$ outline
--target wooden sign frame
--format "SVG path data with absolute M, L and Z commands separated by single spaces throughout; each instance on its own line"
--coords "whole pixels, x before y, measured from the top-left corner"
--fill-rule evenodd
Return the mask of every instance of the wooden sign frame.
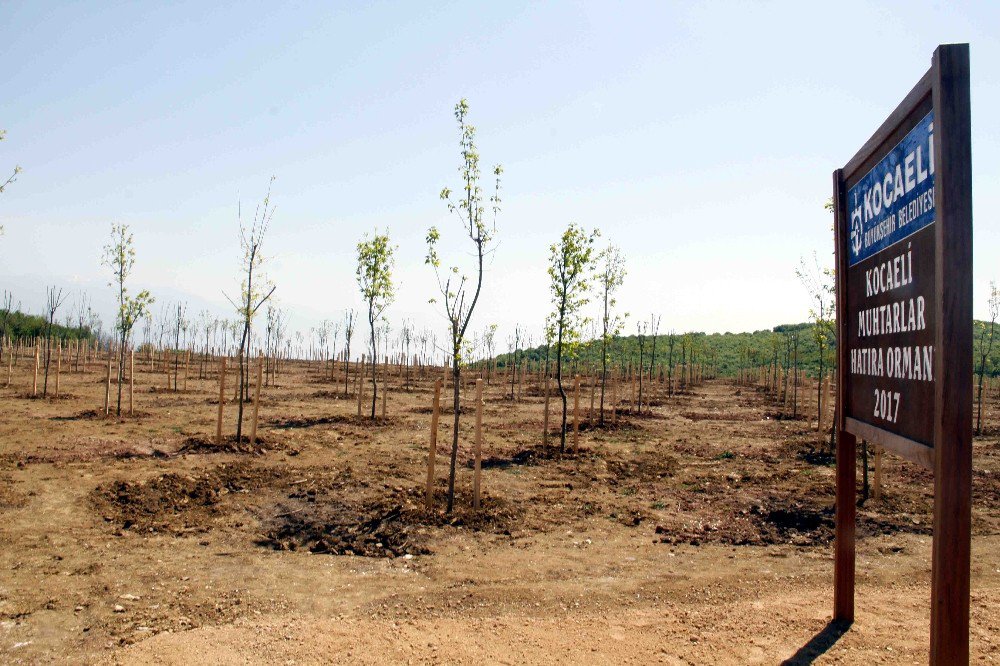
M 931 67 L 850 162 L 833 173 L 835 224 L 838 349 L 834 619 L 845 623 L 854 621 L 857 438 L 868 440 L 934 471 L 934 523 L 930 641 L 930 664 L 968 664 L 971 525 L 972 432 L 972 254 L 971 125 L 968 44 L 940 45 L 934 52 Z M 848 337 L 849 316 L 847 243 L 850 238 L 848 188 L 883 159 L 928 110 L 933 111 L 934 207 L 933 237 L 934 241 L 933 326 L 933 407 L 929 443 L 911 439 L 846 414 L 852 391 Z

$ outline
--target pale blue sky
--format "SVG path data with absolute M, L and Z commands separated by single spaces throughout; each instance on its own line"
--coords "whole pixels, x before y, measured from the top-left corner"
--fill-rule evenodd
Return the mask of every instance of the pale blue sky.
M 451 109 L 459 98 L 468 97 L 485 168 L 500 161 L 505 170 L 499 241 L 473 328 L 499 323 L 503 337 L 516 322 L 538 332 L 548 306 L 546 250 L 570 221 L 601 229 L 605 238 L 623 247 L 630 271 L 620 302 L 634 317 L 662 313 L 664 329 L 720 331 L 756 329 L 805 319 L 808 301 L 793 272 L 801 256 L 832 253 L 830 219 L 822 206 L 831 189 L 831 172 L 850 158 L 927 68 L 937 43 L 968 41 L 972 56 L 976 313 L 984 315 L 986 283 L 999 276 L 1000 147 L 1000 3 L 394 3 L 236 4 L 205 11 L 203 3 L 74 3 L 6 2 L 0 5 L 0 125 L 9 135 L 0 146 L 0 173 L 20 164 L 25 172 L 0 198 L 0 284 L 31 309 L 40 310 L 46 283 L 89 291 L 111 320 L 111 296 L 99 258 L 112 222 L 128 222 L 136 235 L 138 262 L 133 285 L 150 289 L 162 302 L 185 299 L 193 313 L 204 307 L 232 316 L 221 291 L 235 292 L 239 255 L 235 207 L 259 201 L 273 173 L 277 210 L 265 248 L 280 302 L 301 331 L 358 303 L 353 248 L 365 231 L 388 227 L 398 249 L 399 298 L 387 315 L 443 329 L 443 320 L 427 301 L 433 294 L 433 275 L 423 263 L 425 230 L 433 223 L 456 242 L 460 231 L 436 196 L 443 186 L 458 187 L 458 136 Z

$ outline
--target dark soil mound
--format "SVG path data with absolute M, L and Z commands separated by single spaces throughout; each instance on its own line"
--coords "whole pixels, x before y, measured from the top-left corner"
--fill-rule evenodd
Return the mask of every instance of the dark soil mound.
M 521 518 L 521 512 L 506 501 L 485 494 L 482 498 L 480 511 L 471 509 L 471 497 L 456 492 L 455 510 L 450 514 L 435 510 L 427 511 L 424 507 L 424 489 L 416 487 L 391 489 L 384 498 L 354 502 L 331 496 L 316 501 L 315 493 L 296 491 L 288 496 L 293 501 L 266 527 L 264 536 L 257 544 L 279 550 L 306 550 L 316 553 L 390 558 L 431 553 L 427 545 L 433 528 L 461 527 L 475 531 L 509 534 L 511 529 Z M 443 488 L 436 488 L 433 505 L 442 509 L 447 499 Z
M 243 435 L 238 441 L 234 435 L 223 438 L 222 443 L 216 444 L 215 440 L 201 437 L 190 437 L 185 440 L 176 452 L 180 454 L 242 453 L 251 454 L 262 454 L 275 447 L 259 436 L 252 446 L 248 435 Z
M 613 478 L 613 483 L 638 482 L 652 482 L 671 477 L 675 474 L 678 468 L 678 462 L 674 456 L 660 452 L 647 452 L 632 458 L 611 459 L 607 461 L 607 467 Z
M 712 421 L 731 422 L 744 422 L 759 421 L 762 417 L 755 414 L 718 412 L 719 413 L 705 412 L 699 412 L 687 411 L 680 414 L 683 417 L 693 421 L 704 421 L 708 420 Z
M 402 505 L 389 506 L 379 505 L 356 507 L 341 503 L 337 504 L 324 504 L 321 510 L 306 511 L 301 509 L 289 511 L 279 516 L 275 525 L 270 528 L 258 543 L 279 550 L 307 550 L 311 552 L 339 555 L 356 555 L 368 557 L 394 557 L 425 554 L 429 552 L 411 527 L 402 521 Z
M 220 505 L 227 503 L 233 495 L 261 488 L 275 481 L 280 475 L 275 471 L 242 464 L 219 466 L 195 475 L 167 473 L 144 482 L 114 481 L 96 488 L 90 498 L 105 520 L 123 529 L 150 532 L 180 533 L 206 527 L 213 517 L 220 512 Z

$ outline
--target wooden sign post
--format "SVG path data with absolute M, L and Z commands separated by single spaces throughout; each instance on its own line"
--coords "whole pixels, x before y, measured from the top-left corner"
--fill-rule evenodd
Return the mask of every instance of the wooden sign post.
M 969 51 L 967 44 L 938 46 L 930 69 L 848 164 L 834 172 L 838 347 L 836 489 L 835 620 L 850 622 L 854 620 L 856 444 L 859 437 L 933 470 L 935 483 L 930 660 L 931 664 L 967 665 L 969 658 L 970 537 L 971 526 L 972 422 L 972 227 Z

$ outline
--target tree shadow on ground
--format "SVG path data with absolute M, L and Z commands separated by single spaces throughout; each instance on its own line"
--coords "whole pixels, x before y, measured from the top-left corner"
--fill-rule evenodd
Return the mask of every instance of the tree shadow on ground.
M 824 654 L 849 630 L 851 623 L 832 619 L 821 631 L 814 636 L 791 657 L 781 663 L 785 666 L 806 666 L 814 663 L 816 659 Z

